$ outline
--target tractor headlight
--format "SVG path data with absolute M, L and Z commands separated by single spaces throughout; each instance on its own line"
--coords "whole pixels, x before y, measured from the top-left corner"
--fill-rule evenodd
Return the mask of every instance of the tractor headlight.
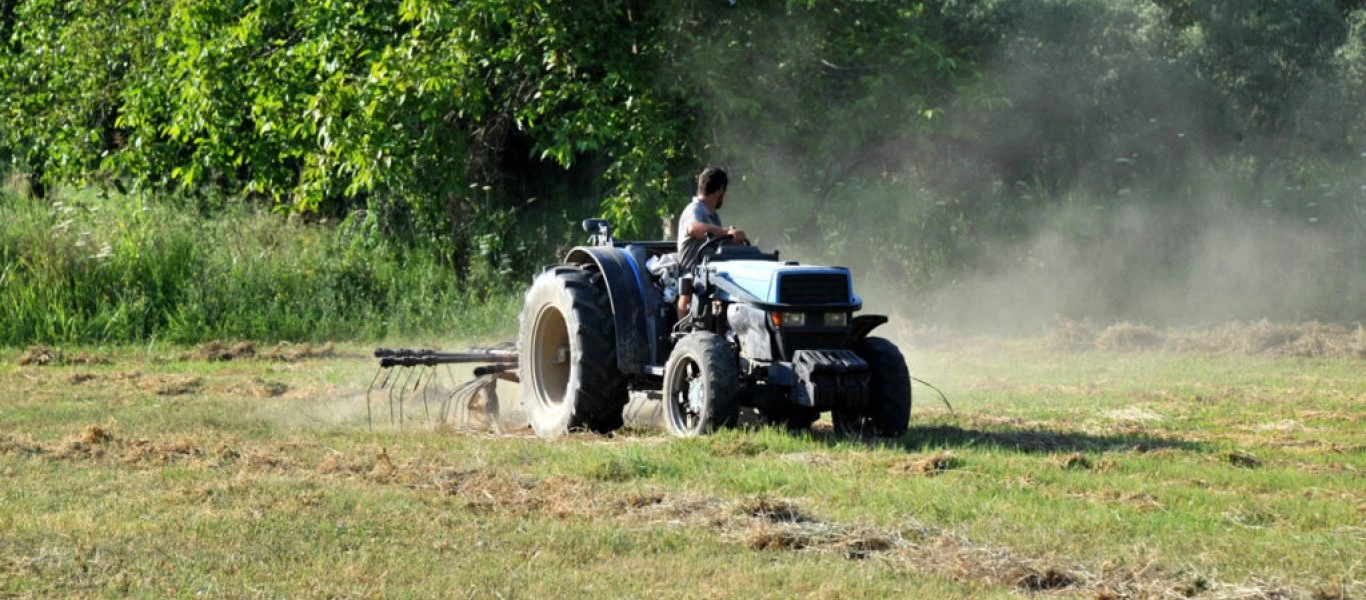
M 844 312 L 832 312 L 824 314 L 824 325 L 828 327 L 843 327 L 847 326 L 848 320 L 848 313 Z
M 805 325 L 806 319 L 806 314 L 801 312 L 774 312 L 770 314 L 770 319 L 775 327 L 801 327 Z

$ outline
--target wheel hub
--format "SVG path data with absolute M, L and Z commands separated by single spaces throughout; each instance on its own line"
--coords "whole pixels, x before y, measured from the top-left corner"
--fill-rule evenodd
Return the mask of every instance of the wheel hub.
M 686 408 L 691 414 L 699 415 L 703 412 L 705 404 L 705 387 L 701 377 L 694 377 L 689 382 Z

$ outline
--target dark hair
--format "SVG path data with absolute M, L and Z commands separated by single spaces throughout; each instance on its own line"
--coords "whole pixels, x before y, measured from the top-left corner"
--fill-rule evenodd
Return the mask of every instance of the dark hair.
M 728 176 L 725 170 L 716 166 L 707 166 L 698 177 L 697 194 L 703 196 L 711 194 L 727 186 L 728 184 Z

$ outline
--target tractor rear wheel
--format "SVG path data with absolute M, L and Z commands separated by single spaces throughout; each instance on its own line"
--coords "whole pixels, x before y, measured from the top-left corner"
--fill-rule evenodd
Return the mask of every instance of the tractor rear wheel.
M 560 436 L 572 429 L 585 428 L 602 434 L 621 428 L 627 397 L 626 377 L 617 368 L 614 325 L 608 296 L 601 274 L 588 267 L 562 266 L 545 271 L 536 278 L 527 293 L 520 321 L 519 360 L 520 397 L 536 436 L 549 438 Z
M 680 339 L 670 356 L 664 373 L 664 421 L 669 432 L 680 437 L 697 436 L 719 428 L 736 426 L 739 416 L 740 383 L 738 363 L 735 350 L 719 335 L 709 332 L 694 332 Z
M 835 409 L 831 415 L 836 434 L 846 437 L 860 437 L 867 435 L 895 438 L 903 436 L 908 429 L 912 403 L 910 375 L 903 355 L 893 343 L 883 338 L 869 337 L 859 343 L 853 350 L 869 365 L 871 373 L 868 403 L 863 410 Z

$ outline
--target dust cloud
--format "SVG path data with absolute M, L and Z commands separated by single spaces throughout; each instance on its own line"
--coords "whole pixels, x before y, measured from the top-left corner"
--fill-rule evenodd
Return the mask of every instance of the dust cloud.
M 1012 103 L 1008 108 L 984 109 L 961 97 L 944 100 L 947 115 L 934 124 L 908 116 L 899 127 L 871 131 L 857 123 L 831 123 L 802 149 L 782 146 L 785 138 L 715 108 L 709 161 L 730 167 L 733 180 L 721 215 L 765 248 L 780 248 L 784 259 L 851 267 L 866 309 L 928 326 L 1005 333 L 1038 333 L 1065 319 L 1088 319 L 1100 326 L 1123 321 L 1173 327 L 1256 320 L 1354 323 L 1366 314 L 1366 148 L 1349 147 L 1358 136 L 1325 125 L 1290 136 L 1229 134 L 1210 125 L 1223 118 L 1188 72 L 1176 72 L 1148 51 L 1131 51 L 1119 62 L 1103 62 L 1087 48 L 1114 48 L 1142 43 L 1114 24 L 1096 23 L 1091 31 L 1024 31 L 986 64 L 985 74 Z M 1311 101 L 1315 86 L 1307 86 L 1287 121 L 1344 125 L 1340 107 Z M 780 99 L 757 99 L 787 112 L 824 80 L 796 80 Z M 715 84 L 702 106 L 726 107 L 728 94 L 745 95 L 744 88 Z M 752 80 L 781 81 L 784 74 L 754 62 Z M 792 123 L 823 123 L 829 113 L 789 114 Z M 819 44 L 788 40 L 787 47 L 810 47 L 811 61 L 820 61 Z M 1304 143 L 1305 132 L 1329 139 L 1318 147 Z M 916 94 L 914 82 L 905 81 L 899 93 Z

